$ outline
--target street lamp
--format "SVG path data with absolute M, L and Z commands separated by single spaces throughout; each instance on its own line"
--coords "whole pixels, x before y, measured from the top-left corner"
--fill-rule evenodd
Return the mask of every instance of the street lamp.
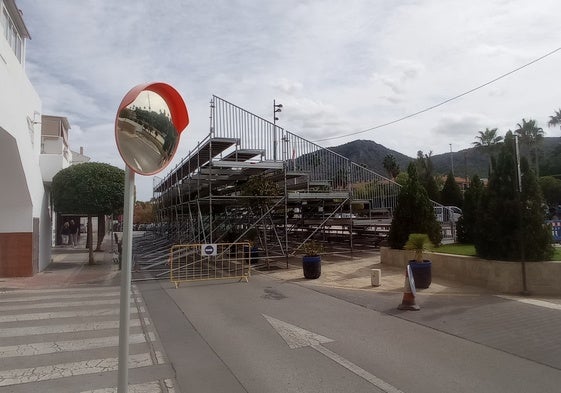
M 273 99 L 273 114 L 274 134 L 274 139 L 273 158 L 275 162 L 277 159 L 277 146 L 278 144 L 276 121 L 280 119 L 277 117 L 277 113 L 282 111 L 283 105 L 281 104 L 277 104 L 275 99 L 274 101 Z

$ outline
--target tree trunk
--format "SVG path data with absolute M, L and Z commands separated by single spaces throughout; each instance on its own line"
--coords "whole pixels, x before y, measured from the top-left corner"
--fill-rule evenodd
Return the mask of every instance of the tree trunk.
M 105 233 L 105 215 L 101 214 L 102 215 L 98 215 L 98 219 L 97 244 L 95 251 L 101 251 L 101 245 L 104 239 Z
M 93 235 L 92 220 L 92 216 L 88 214 L 87 231 L 87 239 L 86 243 L 89 250 L 89 264 L 91 265 L 95 264 L 95 261 L 93 251 Z

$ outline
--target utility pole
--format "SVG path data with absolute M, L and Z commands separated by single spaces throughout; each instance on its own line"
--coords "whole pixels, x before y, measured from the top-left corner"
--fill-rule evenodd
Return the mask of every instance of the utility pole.
M 451 168 L 451 172 L 454 177 L 454 169 L 453 156 L 452 149 L 452 145 L 450 142 L 449 146 L 450 144 L 450 152 Z

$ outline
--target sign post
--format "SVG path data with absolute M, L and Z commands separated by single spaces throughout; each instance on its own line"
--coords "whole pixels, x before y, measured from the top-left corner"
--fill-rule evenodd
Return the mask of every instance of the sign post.
M 132 251 L 132 228 L 134 201 L 134 172 L 127 166 L 125 169 L 125 189 L 123 219 L 122 255 L 121 270 L 119 337 L 118 380 L 119 378 L 118 392 L 127 392 L 128 380 L 129 336 L 130 314 L 130 307 Z
M 131 273 L 132 257 L 132 232 L 134 201 L 134 180 L 135 173 L 142 175 L 153 175 L 164 169 L 171 161 L 178 147 L 181 132 L 188 126 L 189 120 L 187 109 L 181 96 L 172 86 L 159 82 L 136 85 L 125 95 L 118 109 L 115 124 L 115 136 L 118 150 L 126 165 L 123 222 L 122 254 L 120 300 L 118 379 L 118 393 L 126 393 L 128 389 L 128 375 Z

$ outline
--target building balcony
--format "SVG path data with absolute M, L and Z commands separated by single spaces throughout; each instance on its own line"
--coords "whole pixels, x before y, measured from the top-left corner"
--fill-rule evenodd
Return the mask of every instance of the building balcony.
M 54 176 L 61 170 L 70 166 L 72 156 L 70 150 L 62 137 L 52 136 L 42 136 L 41 141 L 41 146 L 40 163 L 42 178 L 44 183 L 51 183 Z

